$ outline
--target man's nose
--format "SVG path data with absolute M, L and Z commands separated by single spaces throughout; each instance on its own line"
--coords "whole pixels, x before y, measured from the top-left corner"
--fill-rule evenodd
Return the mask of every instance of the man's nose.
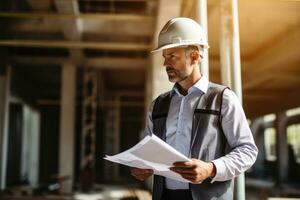
M 163 65 L 165 68 L 168 64 L 167 60 L 165 58 L 164 61 Z

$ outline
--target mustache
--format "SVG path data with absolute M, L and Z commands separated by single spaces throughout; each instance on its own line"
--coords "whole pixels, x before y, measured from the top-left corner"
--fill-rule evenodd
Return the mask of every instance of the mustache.
M 176 70 L 174 68 L 170 67 L 166 67 L 166 71 L 169 72 L 175 72 Z

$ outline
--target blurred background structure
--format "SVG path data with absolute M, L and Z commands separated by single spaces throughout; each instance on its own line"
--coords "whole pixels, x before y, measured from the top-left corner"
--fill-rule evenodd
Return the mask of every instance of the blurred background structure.
M 149 103 L 159 94 L 173 87 L 168 81 L 160 54 L 149 54 L 150 50 L 155 46 L 158 33 L 167 20 L 173 17 L 183 16 L 192 18 L 201 23 L 207 30 L 210 47 L 207 57 L 210 61 L 202 65 L 202 71 L 214 82 L 227 84 L 237 92 L 242 102 L 260 152 L 256 164 L 245 174 L 246 199 L 300 198 L 300 5 L 300 0 L 207 0 L 1 0 L 0 7 L 0 175 L 0 199 L 29 199 L 50 197 L 61 199 L 71 198 L 78 199 L 149 199 L 152 192 L 147 192 L 148 187 L 132 178 L 128 168 L 107 162 L 101 158 L 106 154 L 114 154 L 129 148 L 138 142 L 144 127 L 145 115 Z

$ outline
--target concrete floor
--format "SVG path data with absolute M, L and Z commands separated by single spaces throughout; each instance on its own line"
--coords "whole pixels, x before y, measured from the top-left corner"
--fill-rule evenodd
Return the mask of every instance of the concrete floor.
M 246 181 L 246 199 L 249 200 L 284 200 L 286 199 L 291 200 L 295 199 L 300 200 L 300 183 L 297 183 L 283 184 L 280 186 L 276 186 L 275 182 L 270 181 L 266 180 L 247 178 Z
M 152 198 L 151 192 L 145 189 L 141 188 L 141 185 L 126 184 L 118 185 L 102 184 L 95 186 L 93 191 L 86 193 L 80 192 L 78 191 L 71 195 L 52 195 L 32 196 L 28 195 L 16 194 L 4 197 L 0 196 L 0 200 L 151 200 Z M 246 196 L 246 200 L 300 200 L 300 188 L 294 189 L 290 187 L 284 187 L 278 188 L 273 185 L 269 182 L 259 180 L 247 179 Z
M 77 192 L 74 194 L 73 199 L 78 200 L 130 200 L 151 200 L 152 198 L 151 194 L 149 191 L 132 186 L 112 185 L 97 185 L 95 190 L 89 193 L 83 193 Z M 99 188 L 98 190 L 96 189 Z

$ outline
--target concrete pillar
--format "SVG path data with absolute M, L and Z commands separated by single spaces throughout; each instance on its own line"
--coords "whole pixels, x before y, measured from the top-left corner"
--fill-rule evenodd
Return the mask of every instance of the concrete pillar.
M 147 85 L 147 101 L 146 105 L 148 108 L 153 99 L 163 92 L 168 91 L 172 86 L 168 79 L 163 63 L 164 61 L 162 56 L 162 52 L 151 53 L 151 61 L 150 59 L 151 65 L 149 70 L 148 68 L 148 74 L 147 81 L 151 83 Z M 173 5 L 172 0 L 160 0 L 158 7 L 158 14 L 155 34 L 154 32 L 153 48 L 157 46 L 159 32 L 167 21 L 174 17 L 178 17 L 180 13 L 180 9 L 179 0 L 175 0 Z
M 85 167 L 89 166 L 93 171 L 95 166 L 96 136 L 97 112 L 97 107 L 98 85 L 98 76 L 97 71 L 90 69 L 85 69 L 83 73 L 84 73 L 83 78 L 83 92 L 82 115 L 82 133 L 81 142 L 82 140 L 81 149 L 81 170 L 86 171 Z
M 120 100 L 118 96 L 115 100 L 115 105 L 107 110 L 106 112 L 105 121 L 105 136 L 104 140 L 105 146 L 105 155 L 112 155 L 116 154 L 120 152 Z M 104 175 L 105 180 L 118 180 L 119 176 L 119 165 L 109 162 L 106 161 L 104 167 L 105 174 Z
M 265 149 L 264 130 L 263 132 L 264 126 L 264 122 L 263 117 L 260 117 L 253 120 L 250 127 L 253 134 L 254 139 L 259 150 L 259 154 L 258 155 L 255 163 L 252 168 L 256 175 L 260 177 L 263 177 L 265 170 L 264 166 L 265 160 Z
M 286 125 L 287 121 L 286 112 L 285 113 L 284 111 L 277 114 L 276 117 L 275 125 L 276 129 L 276 147 L 277 167 L 277 184 L 279 185 L 285 181 L 287 180 L 288 174 L 288 164 L 289 158 L 287 140 Z
M 165 67 L 163 65 L 164 59 L 163 61 L 162 52 L 158 52 L 151 54 L 151 62 L 150 60 L 151 66 L 147 69 L 146 98 L 146 111 L 147 111 L 151 102 L 160 94 L 164 92 L 168 91 L 172 88 L 173 84 L 169 82 Z M 181 0 L 159 0 L 157 19 L 153 43 L 153 48 L 157 46 L 159 32 L 162 29 L 166 22 L 172 18 L 179 17 L 181 10 Z M 148 179 L 147 184 L 146 182 L 148 188 L 152 188 L 152 179 Z
M 208 37 L 208 31 L 207 6 L 207 0 L 198 0 L 197 3 L 198 8 L 197 11 L 197 22 L 202 26 L 206 33 L 207 39 Z M 203 60 L 201 61 L 200 70 L 202 74 L 209 78 L 209 58 L 208 49 L 205 49 L 204 51 Z
M 162 93 L 165 92 L 169 91 L 173 86 L 174 85 L 170 82 L 169 82 L 165 67 L 164 68 L 163 63 L 164 61 L 162 56 L 159 52 L 152 56 L 152 93 L 151 100 L 152 100 Z
M 22 177 L 28 177 L 29 182 L 30 186 L 35 187 L 37 187 L 39 182 L 39 153 L 40 147 L 39 149 L 40 143 L 39 144 L 40 138 L 40 116 L 39 112 L 28 106 L 24 105 L 23 108 L 23 119 L 22 152 L 22 162 L 21 173 Z
M 238 12 L 238 7 L 237 0 L 220 0 L 220 47 L 221 69 L 221 78 L 223 84 L 229 86 L 237 95 L 240 101 L 242 102 L 242 96 L 241 73 L 240 52 L 239 35 Z M 239 200 L 245 200 L 245 181 L 244 174 L 242 174 L 236 179 L 235 190 L 235 198 Z
M 60 121 L 60 138 L 59 143 L 60 141 L 59 148 L 59 176 L 68 176 L 69 178 L 63 182 L 62 188 L 62 192 L 67 193 L 72 192 L 73 181 L 74 161 L 74 131 L 76 96 L 75 90 L 76 88 L 76 67 L 71 64 L 67 63 L 62 66 L 61 98 Z
M 157 52 L 152 54 L 151 59 L 151 68 L 148 79 L 151 83 L 149 89 L 148 87 L 149 92 L 149 96 L 147 98 L 152 100 L 160 94 L 169 90 L 172 88 L 173 84 L 168 81 L 168 77 L 164 66 L 163 65 L 163 61 L 162 52 Z M 156 26 L 156 29 L 154 37 L 154 44 L 153 46 L 157 47 L 158 36 L 160 31 L 167 21 L 171 19 L 171 18 L 178 17 L 180 16 L 181 6 L 181 0 L 161 0 L 160 2 L 159 0 L 158 10 L 158 14 Z
M 9 65 L 6 69 L 6 73 L 7 74 L 0 76 L 0 182 L 0 188 L 3 189 L 6 187 L 6 180 L 7 160 L 7 156 L 8 136 L 8 129 L 9 109 L 10 85 L 10 78 L 11 74 L 10 71 L 10 67 Z
M 242 103 L 242 95 L 241 72 L 240 49 L 239 33 L 238 10 L 237 0 L 220 0 L 220 47 L 221 69 L 221 74 L 222 82 L 228 86 L 235 92 Z

